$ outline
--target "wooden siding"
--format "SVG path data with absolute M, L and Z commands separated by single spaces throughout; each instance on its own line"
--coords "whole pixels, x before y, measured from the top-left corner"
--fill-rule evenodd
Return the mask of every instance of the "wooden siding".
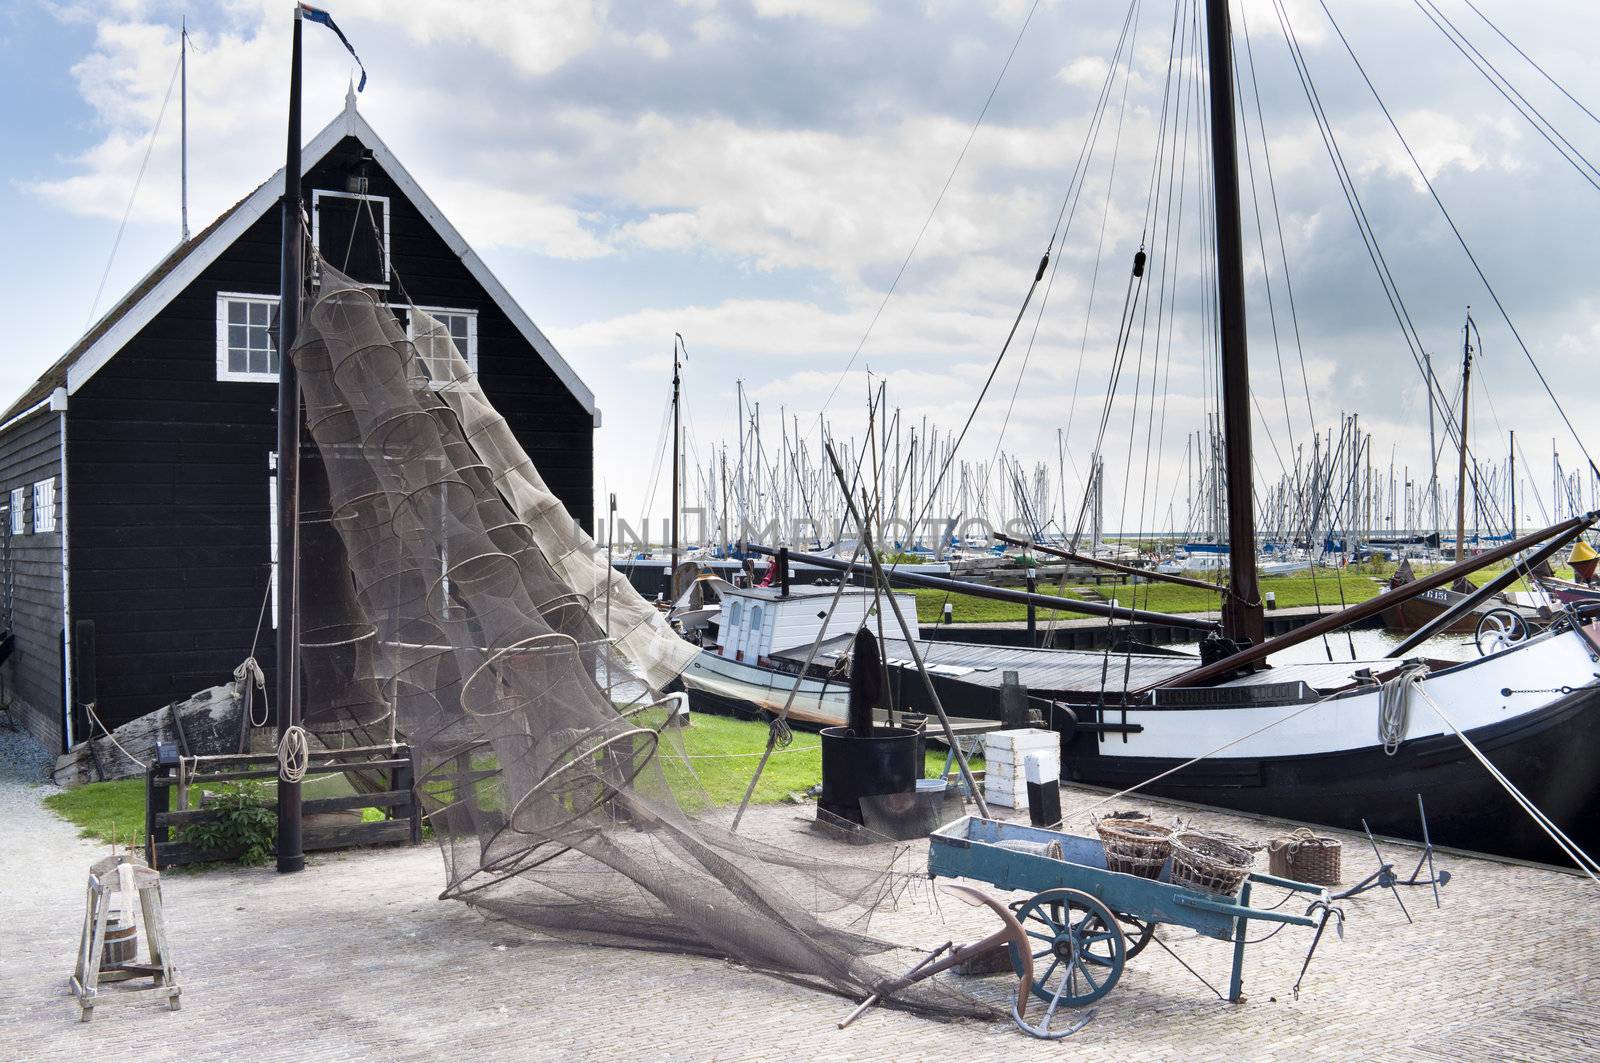
M 96 622 L 100 714 L 113 726 L 226 679 L 250 651 L 269 573 L 268 455 L 275 447 L 275 385 L 267 382 L 219 382 L 216 378 L 216 293 L 277 293 L 280 224 L 275 210 L 256 223 L 74 395 L 68 421 L 71 495 L 71 592 L 74 619 Z M 591 418 L 397 187 L 372 163 L 368 169 L 371 193 L 391 198 L 392 263 L 411 300 L 420 305 L 477 310 L 481 383 L 555 491 L 586 527 L 592 526 L 593 432 Z M 347 137 L 306 176 L 305 187 L 341 190 L 360 143 Z M 274 655 L 270 614 L 255 655 L 271 675 Z
M 8 506 L 4 524 L 3 579 L 9 584 L 0 603 L 10 608 L 5 620 L 15 634 L 15 644 L 9 664 L 9 694 L 17 720 L 52 752 L 64 750 L 64 703 L 62 657 L 62 615 L 60 443 L 60 414 L 43 409 L 0 434 L 0 500 Z M 55 531 L 34 534 L 33 483 L 56 477 Z M 10 491 L 25 488 L 26 524 L 24 534 L 12 535 L 9 513 Z

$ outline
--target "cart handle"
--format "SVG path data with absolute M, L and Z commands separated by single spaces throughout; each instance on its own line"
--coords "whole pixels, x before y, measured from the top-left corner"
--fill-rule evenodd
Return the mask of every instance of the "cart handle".
M 1232 903 L 1189 894 L 1181 894 L 1173 899 L 1178 905 L 1237 918 L 1271 921 L 1314 928 L 1319 925 L 1318 920 L 1287 912 L 1255 908 L 1245 904 Z
M 1299 881 L 1266 874 L 1251 872 L 1248 876 L 1250 881 L 1294 891 L 1321 895 L 1321 899 L 1328 900 L 1326 888 Z

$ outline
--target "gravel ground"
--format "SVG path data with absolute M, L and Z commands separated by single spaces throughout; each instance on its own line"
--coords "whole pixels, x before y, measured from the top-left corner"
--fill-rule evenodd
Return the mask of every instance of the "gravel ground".
M 1385 892 L 1346 901 L 1347 934 L 1323 942 L 1299 1000 L 1292 993 L 1311 935 L 1297 928 L 1250 946 L 1243 1004 L 1221 1003 L 1166 954 L 1169 948 L 1212 980 L 1226 979 L 1232 947 L 1170 926 L 1127 969 L 1086 1029 L 1065 1043 L 1032 1042 L 1007 1023 L 943 1023 L 877 1008 L 843 1032 L 834 1027 L 851 1003 L 713 960 L 562 943 L 484 917 L 461 904 L 436 900 L 444 875 L 435 846 L 313 854 L 303 874 L 280 877 L 267 867 L 164 875 L 165 911 L 183 987 L 181 1012 L 152 1002 L 107 1002 L 83 1025 L 66 987 L 82 918 L 85 869 L 106 852 L 39 804 L 53 788 L 19 780 L 45 762 L 31 743 L 4 732 L 0 772 L 0 958 L 0 1060 L 75 1063 L 133 1052 L 141 1060 L 456 1060 L 869 1061 L 898 1061 L 1225 1060 L 1549 1060 L 1600 1059 L 1600 929 L 1591 882 L 1547 870 L 1441 854 L 1455 876 L 1437 909 L 1428 890 L 1409 891 L 1410 923 Z M 917 947 L 975 939 L 993 930 L 993 916 L 961 904 L 909 898 L 874 921 L 873 932 Z M 752 808 L 744 828 L 751 836 L 805 853 L 857 861 L 886 854 L 843 846 L 808 830 L 811 808 Z M 1282 826 L 1186 809 L 1199 825 L 1266 837 Z M 1348 879 L 1372 870 L 1364 838 L 1343 834 Z M 1004 1000 L 1010 983 L 1004 976 L 961 986 L 984 999 Z M 1066 786 L 1061 803 L 1069 812 L 1099 801 L 1100 795 Z M 1386 843 L 1385 854 L 1409 871 L 1416 850 Z M 925 842 L 906 851 L 907 867 L 925 859 Z M 1159 802 L 1140 803 L 1164 817 L 1176 810 Z
M 43 783 L 48 781 L 54 757 L 27 731 L 9 729 L 6 722 L 0 722 L 0 780 L 24 783 Z

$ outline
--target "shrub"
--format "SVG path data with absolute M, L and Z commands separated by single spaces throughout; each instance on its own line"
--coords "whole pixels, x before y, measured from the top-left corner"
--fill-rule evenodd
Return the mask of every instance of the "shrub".
M 251 866 L 265 863 L 275 850 L 276 809 L 262 795 L 262 788 L 259 784 L 232 783 L 218 787 L 208 805 L 215 816 L 183 827 L 178 833 L 181 840 L 204 850 L 227 853 L 239 852 L 238 862 Z

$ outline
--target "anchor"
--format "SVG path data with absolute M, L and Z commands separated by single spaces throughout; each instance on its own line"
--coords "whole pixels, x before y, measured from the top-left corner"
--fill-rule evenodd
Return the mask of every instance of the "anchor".
M 1437 908 L 1442 908 L 1439 889 L 1451 880 L 1451 871 L 1434 869 L 1433 850 L 1422 797 L 1419 793 L 1417 798 L 1424 843 L 1424 848 L 1415 868 L 1408 878 L 1400 880 L 1392 863 L 1386 862 L 1373 834 L 1365 819 L 1361 823 L 1379 863 L 1379 869 L 1348 889 L 1331 896 L 1331 901 L 1343 900 L 1374 889 L 1390 889 L 1408 922 L 1413 922 L 1397 887 L 1431 885 Z M 1420 877 L 1424 866 L 1428 868 L 1428 878 Z

